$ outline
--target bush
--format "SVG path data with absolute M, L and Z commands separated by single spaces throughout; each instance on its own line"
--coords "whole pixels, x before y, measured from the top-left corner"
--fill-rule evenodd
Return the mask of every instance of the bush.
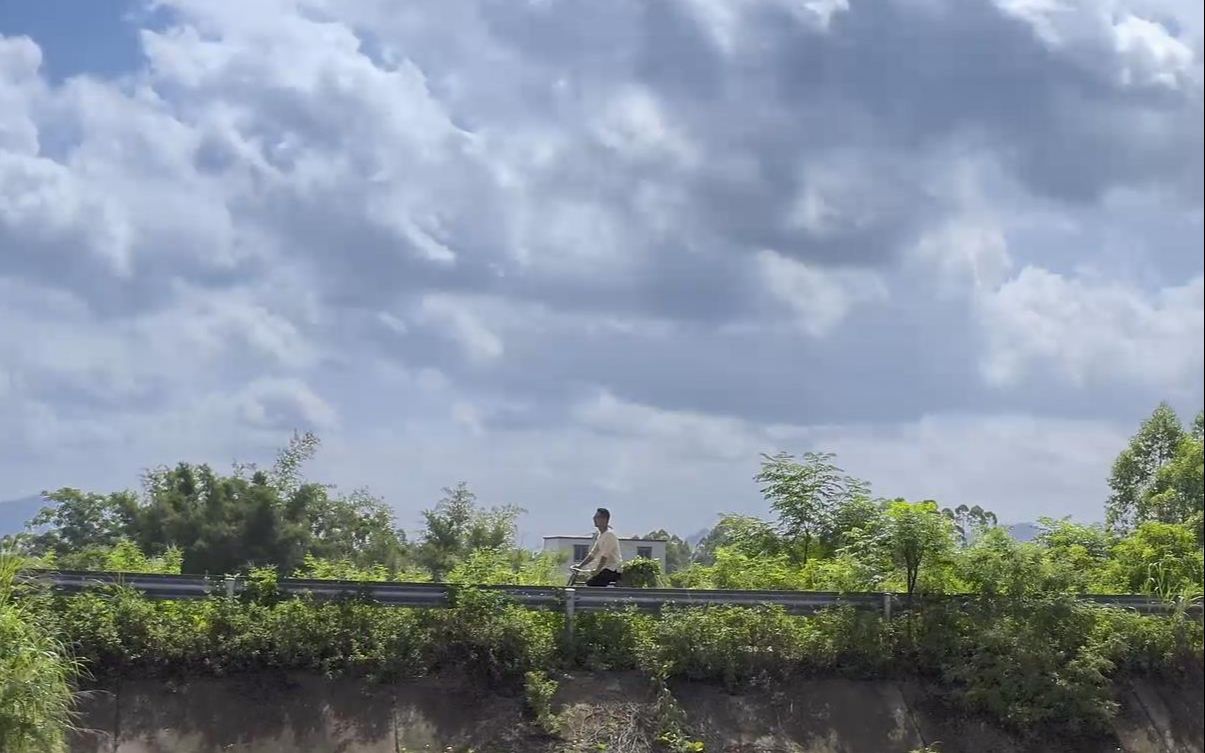
M 1202 662 L 1202 624 L 1180 612 L 1167 617 L 1149 616 L 1114 608 L 1097 608 L 1095 612 L 1096 618 L 1093 641 L 1104 650 L 1119 672 L 1146 674 L 1177 675 L 1188 664 Z
M 444 610 L 433 610 L 429 614 L 435 638 L 430 644 L 432 668 L 458 668 L 494 684 L 518 682 L 529 671 L 555 666 L 559 634 L 564 630 L 562 614 L 528 610 L 509 601 L 504 595 L 472 588 L 467 588 L 456 593 L 454 607 Z
M 1057 728 L 1076 733 L 1103 731 L 1117 709 L 1112 694 L 1112 678 L 1125 651 L 1124 642 L 1110 632 L 1107 617 L 1110 612 L 1062 597 L 996 603 L 972 610 L 970 618 L 931 622 L 924 628 L 934 631 L 920 640 L 927 642 L 928 656 L 953 691 L 955 700 L 970 710 L 983 712 L 1020 731 Z
M 97 675 L 217 674 L 268 669 L 298 670 L 381 679 L 412 677 L 443 668 L 464 671 L 486 683 L 518 686 L 533 673 L 568 665 L 597 670 L 643 670 L 660 677 L 722 682 L 730 687 L 784 680 L 807 673 L 870 676 L 899 672 L 941 680 L 955 705 L 993 717 L 1020 730 L 1056 727 L 1076 732 L 1100 729 L 1114 714 L 1113 683 L 1121 673 L 1174 673 L 1188 662 L 1201 664 L 1203 636 L 1200 623 L 1184 616 L 1156 617 L 1081 603 L 1068 597 L 979 599 L 971 602 L 921 601 L 917 609 L 893 621 L 844 607 L 804 617 L 789 615 L 777 608 L 712 607 L 667 609 L 661 617 L 632 610 L 578 614 L 573 645 L 563 644 L 563 614 L 524 609 L 497 592 L 469 587 L 455 591 L 452 608 L 424 610 L 381 606 L 355 599 L 319 603 L 306 599 L 278 599 L 268 571 L 257 576 L 256 599 L 151 602 L 126 589 L 114 589 L 52 599 L 48 609 L 39 608 L 41 635 L 57 632 Z M 26 639 L 26 621 L 5 622 L 5 647 Z
M 542 730 L 549 735 L 556 735 L 559 727 L 558 720 L 552 709 L 552 700 L 558 688 L 558 683 L 547 676 L 544 672 L 530 671 L 525 674 L 525 681 L 524 686 L 526 703 L 529 710 Z
M 790 616 L 779 608 L 716 607 L 700 609 L 684 609 L 667 612 L 656 624 L 652 662 L 665 667 L 668 675 L 700 680 L 720 680 L 730 687 L 759 681 L 782 680 L 792 675 L 811 672 L 834 672 L 844 675 L 866 675 L 885 671 L 891 663 L 891 644 L 889 628 L 878 616 L 847 609 L 831 610 L 807 617 Z
M 661 578 L 661 566 L 658 560 L 639 557 L 624 563 L 621 585 L 629 587 L 644 588 L 654 588 L 659 585 Z
M 125 589 L 58 599 L 60 630 L 78 656 L 85 657 L 92 671 L 99 676 L 135 674 L 218 674 L 266 669 L 302 670 L 385 678 L 422 675 L 426 664 L 426 613 L 408 609 L 385 608 L 354 601 L 316 603 L 302 598 L 267 604 L 216 598 L 202 601 L 151 602 Z
M 655 638 L 655 661 L 666 668 L 668 675 L 700 680 L 718 679 L 731 686 L 759 679 L 781 678 L 801 662 L 799 623 L 777 608 L 751 609 L 732 607 L 668 610 L 658 623 Z
M 560 562 L 556 556 L 548 554 L 533 554 L 519 550 L 493 549 L 478 549 L 471 553 L 448 572 L 447 582 L 471 586 L 494 585 L 517 585 L 534 586 L 563 585 L 560 571 Z
M 1196 535 L 1190 526 L 1146 521 L 1131 535 L 1116 543 L 1106 569 L 1106 578 L 1118 591 L 1126 593 L 1147 593 L 1169 598 L 1184 596 L 1191 598 L 1201 596 L 1205 565 L 1205 553 L 1198 544 Z
M 588 612 L 577 615 L 575 622 L 575 638 L 573 646 L 572 663 L 594 671 L 614 670 L 619 671 L 645 668 L 654 653 L 654 646 L 657 617 L 631 609 L 622 611 Z
M 72 708 L 71 686 L 76 670 L 47 624 L 36 603 L 17 600 L 15 577 L 21 565 L 16 558 L 0 552 L 0 749 L 6 753 L 55 753 L 66 749 L 65 734 L 69 726 Z

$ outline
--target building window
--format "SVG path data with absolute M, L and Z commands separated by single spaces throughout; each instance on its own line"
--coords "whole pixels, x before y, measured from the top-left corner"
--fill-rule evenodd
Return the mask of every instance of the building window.
M 588 554 L 589 547 L 585 544 L 575 544 L 573 548 L 573 557 L 575 563 L 579 563 L 585 559 Z
M 637 546 L 637 558 L 653 559 L 653 550 L 651 546 Z

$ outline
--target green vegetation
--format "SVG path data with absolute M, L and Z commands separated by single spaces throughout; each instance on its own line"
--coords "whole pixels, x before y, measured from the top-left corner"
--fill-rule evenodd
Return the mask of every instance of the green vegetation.
M 647 540 L 666 540 L 666 563 L 665 570 L 667 574 L 676 572 L 685 568 L 690 564 L 692 553 L 689 543 L 678 536 L 663 529 L 647 533 L 643 538 Z
M 553 672 L 573 668 L 647 671 L 658 697 L 655 724 L 667 750 L 695 749 L 669 688 L 677 680 L 712 681 L 734 688 L 781 683 L 801 676 L 920 677 L 944 689 L 949 704 L 1020 729 L 1100 730 L 1115 712 L 1114 683 L 1129 674 L 1173 675 L 1202 660 L 1202 625 L 1180 610 L 1170 616 L 1149 617 L 1075 601 L 1082 593 L 1144 593 L 1184 606 L 1202 596 L 1200 416 L 1189 432 L 1161 405 L 1114 465 L 1107 527 L 1044 518 L 1037 541 L 1017 542 L 983 508 L 871 497 L 869 485 L 844 473 L 828 454 L 767 455 L 757 476 L 773 518 L 726 515 L 693 553 L 683 540 L 659 530 L 649 536 L 671 540 L 666 572 L 649 559 L 629 561 L 625 577 L 632 586 L 904 592 L 909 607 L 892 619 L 842 608 L 802 618 L 773 609 L 719 608 L 669 610 L 660 616 L 627 611 L 579 614 L 571 642 L 560 613 L 525 610 L 475 584 L 562 585 L 561 562 L 516 546 L 517 506 L 482 507 L 464 483 L 445 490 L 412 541 L 396 527 L 390 508 L 363 490 L 344 495 L 302 478 L 301 468 L 318 446 L 312 435 L 296 435 L 269 471 L 238 465 L 229 476 L 189 464 L 149 472 L 141 494 L 58 490 L 27 532 L 4 543 L 34 566 L 152 572 L 247 572 L 250 584 L 241 598 L 158 603 L 119 588 L 66 597 L 14 592 L 12 557 L 0 585 L 0 737 L 4 750 L 53 750 L 61 741 L 77 659 L 94 677 L 221 674 L 266 670 L 299 670 L 383 680 L 454 670 L 493 684 L 523 687 L 536 725 L 554 735 Z M 277 575 L 354 580 L 441 581 L 456 584 L 453 607 L 439 611 L 381 607 L 352 598 L 330 603 L 280 597 Z
M 600 670 L 653 669 L 667 680 L 684 679 L 719 682 L 731 688 L 780 683 L 803 676 L 830 675 L 860 677 L 921 676 L 947 687 L 952 704 L 991 716 L 1019 729 L 1059 726 L 1075 730 L 1099 730 L 1113 714 L 1113 681 L 1124 674 L 1175 674 L 1188 663 L 1202 661 L 1201 625 L 1183 615 L 1152 617 L 1079 603 L 1066 597 L 1003 598 L 960 604 L 929 603 L 911 615 L 889 621 L 876 614 L 840 609 L 800 618 L 769 608 L 673 609 L 659 616 L 629 612 L 581 614 L 572 644 L 565 643 L 562 614 L 521 609 L 497 594 L 468 589 L 458 592 L 455 607 L 443 610 L 388 608 L 350 599 L 332 604 L 274 597 L 270 575 L 259 574 L 263 586 L 243 600 L 213 599 L 189 602 L 154 602 L 122 589 L 47 600 L 42 623 L 49 632 L 62 637 L 96 677 L 221 674 L 262 670 L 301 670 L 387 681 L 454 669 L 495 685 L 526 683 L 536 713 L 546 710 L 530 674 L 579 667 Z
M 627 587 L 652 588 L 656 587 L 660 584 L 662 577 L 660 560 L 637 557 L 624 563 L 623 585 Z
M 0 749 L 8 753 L 54 753 L 65 750 L 65 737 L 72 705 L 72 683 L 76 669 L 56 637 L 58 633 L 42 622 L 46 615 L 39 602 L 17 598 L 18 585 L 15 580 L 20 568 L 18 559 L 0 552 Z
M 1197 542 L 1201 544 L 1202 528 L 1203 449 L 1202 440 L 1203 415 L 1199 411 L 1190 429 L 1186 432 L 1172 408 L 1162 403 L 1143 424 L 1128 446 L 1114 462 L 1109 482 L 1112 492 L 1106 505 L 1107 521 L 1112 530 L 1126 532 L 1145 522 L 1185 523 L 1195 530 Z
M 558 720 L 553 710 L 552 701 L 559 684 L 542 671 L 530 671 L 525 674 L 525 698 L 529 712 L 533 715 L 537 724 L 546 734 L 554 736 L 559 732 L 559 725 Z

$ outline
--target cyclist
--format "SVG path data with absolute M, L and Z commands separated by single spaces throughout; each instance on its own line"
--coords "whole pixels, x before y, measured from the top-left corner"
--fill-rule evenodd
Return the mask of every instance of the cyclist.
M 584 573 L 593 562 L 594 567 L 586 585 L 592 587 L 598 587 L 618 584 L 622 576 L 622 557 L 618 538 L 611 527 L 609 510 L 599 507 L 593 517 L 593 522 L 598 532 L 591 548 L 585 559 L 572 569 Z

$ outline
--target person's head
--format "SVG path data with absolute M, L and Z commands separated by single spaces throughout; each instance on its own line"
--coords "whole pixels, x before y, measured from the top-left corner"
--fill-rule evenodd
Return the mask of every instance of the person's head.
M 610 516 L 609 510 L 600 507 L 596 511 L 593 517 L 593 523 L 600 531 L 604 530 L 609 526 Z

